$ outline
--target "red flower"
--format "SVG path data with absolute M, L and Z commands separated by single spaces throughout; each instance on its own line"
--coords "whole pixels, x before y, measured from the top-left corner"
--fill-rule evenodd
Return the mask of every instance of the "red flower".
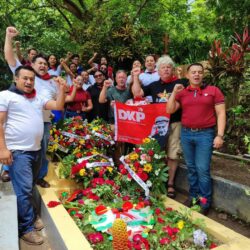
M 122 207 L 124 211 L 127 211 L 133 208 L 133 204 L 131 202 L 127 201 L 123 203 Z
M 134 151 L 137 153 L 140 153 L 141 151 L 141 149 L 137 148 L 136 147 Z
M 213 242 L 212 242 L 209 247 L 211 249 L 216 248 L 218 246 Z
M 155 214 L 157 215 L 161 214 L 161 210 L 158 208 L 155 209 Z
M 169 226 L 164 227 L 162 228 L 163 230 L 164 231 L 171 237 L 180 231 L 179 230 L 178 228 L 173 228 Z
M 154 151 L 153 150 L 149 150 L 148 153 L 149 156 L 153 156 L 154 155 Z
M 87 198 L 97 201 L 101 198 L 100 197 L 94 194 L 89 194 L 87 197 Z
M 205 205 L 207 202 L 207 198 L 203 197 L 200 197 L 200 200 L 201 204 Z
M 169 211 L 173 211 L 173 208 L 169 207 L 167 207 L 166 210 Z
M 97 244 L 98 243 L 103 242 L 104 239 L 102 234 L 98 232 L 96 233 L 91 233 L 87 235 L 88 240 L 93 244 Z
M 144 181 L 146 181 L 148 179 L 148 175 L 144 172 L 142 173 L 138 173 L 138 176 Z
M 159 218 L 158 216 L 157 221 L 162 224 L 165 223 L 165 220 L 160 217 Z
M 46 205 L 50 208 L 52 208 L 57 206 L 61 204 L 61 202 L 55 201 L 51 201 Z
M 130 196 L 127 195 L 127 196 L 122 197 L 122 200 L 125 201 L 129 201 L 130 200 Z
M 170 243 L 170 239 L 166 237 L 162 238 L 161 238 L 159 242 L 161 245 L 166 245 Z
M 138 210 L 143 209 L 141 208 L 145 207 L 144 201 L 139 202 L 136 206 L 135 209 Z
M 96 207 L 95 210 L 95 211 L 97 215 L 101 215 L 107 212 L 107 207 L 103 205 L 100 205 Z
M 140 166 L 140 164 L 137 160 L 135 163 L 134 161 L 134 166 L 135 168 L 139 168 Z

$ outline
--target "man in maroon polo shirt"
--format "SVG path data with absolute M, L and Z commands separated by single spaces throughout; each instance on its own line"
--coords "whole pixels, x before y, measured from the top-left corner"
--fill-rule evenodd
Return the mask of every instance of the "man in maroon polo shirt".
M 184 156 L 188 171 L 188 179 L 190 187 L 189 192 L 189 198 L 185 205 L 191 206 L 194 199 L 197 203 L 199 202 L 201 206 L 201 213 L 207 215 L 212 199 L 212 188 L 210 172 L 210 165 L 213 147 L 216 148 L 220 148 L 223 144 L 223 139 L 226 122 L 226 117 L 224 97 L 220 90 L 214 86 L 208 86 L 203 83 L 204 69 L 202 65 L 198 63 L 193 63 L 187 69 L 187 76 L 189 80 L 189 86 L 185 88 L 180 84 L 175 85 L 174 89 L 167 106 L 167 112 L 171 114 L 180 108 L 182 108 L 182 116 L 181 121 L 182 125 L 181 134 L 181 143 Z

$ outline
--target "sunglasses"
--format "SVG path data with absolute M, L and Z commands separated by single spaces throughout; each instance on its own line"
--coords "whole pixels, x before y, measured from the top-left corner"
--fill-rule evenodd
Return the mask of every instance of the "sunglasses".
M 104 75 L 101 74 L 97 74 L 99 75 L 94 75 L 94 78 L 102 77 Z

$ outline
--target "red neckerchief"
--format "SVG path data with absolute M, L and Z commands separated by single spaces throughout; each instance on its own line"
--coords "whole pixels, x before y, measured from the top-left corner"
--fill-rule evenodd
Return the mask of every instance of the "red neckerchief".
M 50 74 L 48 73 L 45 74 L 41 76 L 42 75 L 38 75 L 38 77 L 44 80 L 50 80 L 51 78 Z
M 171 78 L 166 81 L 165 81 L 161 79 L 161 82 L 165 84 L 168 84 L 176 80 L 178 80 L 178 79 L 174 74 Z
M 32 98 L 34 98 L 36 95 L 36 91 L 34 88 L 33 91 L 30 93 L 24 93 L 24 96 L 29 99 Z
M 190 85 L 185 88 L 189 91 L 195 91 L 199 94 L 202 95 L 202 89 L 200 87 L 196 87 L 196 88 L 191 87 L 191 85 Z
M 134 99 L 134 101 L 144 101 L 146 99 L 143 97 L 139 96 L 135 96 Z

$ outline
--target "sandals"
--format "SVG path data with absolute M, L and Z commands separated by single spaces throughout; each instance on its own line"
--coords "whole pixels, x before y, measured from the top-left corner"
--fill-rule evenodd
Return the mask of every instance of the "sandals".
M 175 190 L 171 191 L 167 191 L 167 196 L 170 198 L 174 199 L 176 196 L 176 191 Z M 169 188 L 173 188 L 174 189 L 174 185 L 172 184 L 168 184 L 167 188 L 168 187 Z

